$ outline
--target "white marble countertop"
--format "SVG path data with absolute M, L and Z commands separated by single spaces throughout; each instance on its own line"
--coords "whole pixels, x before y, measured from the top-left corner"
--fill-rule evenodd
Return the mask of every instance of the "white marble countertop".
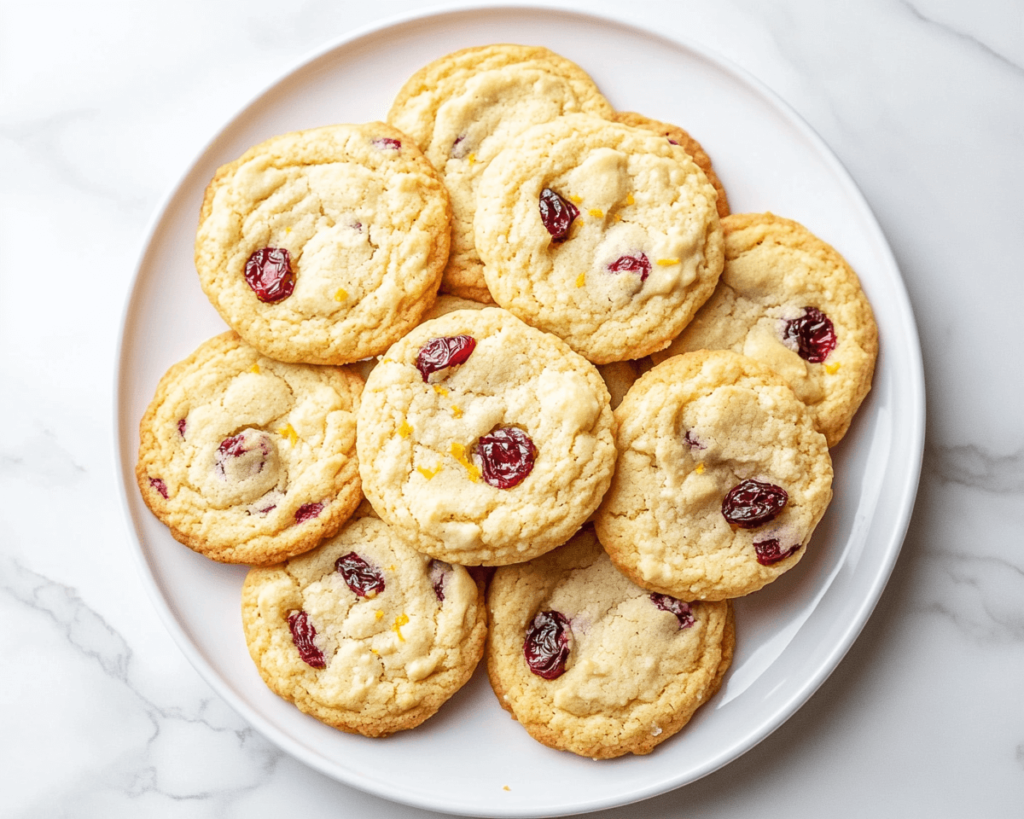
M 146 229 L 158 205 L 205 143 L 248 99 L 325 43 L 420 4 L 226 2 L 162 4 L 54 1 L 31 4 L 2 0 L 0 7 L 0 344 L 0 563 L 2 780 L 0 815 L 14 817 L 242 817 L 349 815 L 411 817 L 436 815 L 367 795 L 317 773 L 278 750 L 231 710 L 190 666 L 162 626 L 138 576 L 116 488 L 111 417 L 118 326 Z M 1024 212 L 1024 16 L 1017 1 L 891 0 L 842 5 L 811 2 L 592 0 L 585 9 L 699 43 L 744 67 L 784 98 L 822 135 L 860 186 L 892 246 L 916 314 L 924 356 L 928 406 L 926 452 L 917 504 L 899 561 L 873 616 L 837 670 L 795 716 L 746 755 L 694 784 L 634 806 L 593 814 L 619 817 L 1020 816 L 1024 802 L 1024 577 L 1024 363 L 1018 353 L 1024 290 L 1018 247 Z

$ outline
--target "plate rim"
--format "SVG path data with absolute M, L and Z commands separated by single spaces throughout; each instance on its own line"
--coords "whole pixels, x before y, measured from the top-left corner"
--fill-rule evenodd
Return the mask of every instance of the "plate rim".
M 873 580 L 841 638 L 818 662 L 816 670 L 763 720 L 761 730 L 749 733 L 698 768 L 696 774 L 667 785 L 662 781 L 621 794 L 621 798 L 593 800 L 558 815 L 570 815 L 629 805 L 686 786 L 728 765 L 769 737 L 805 704 L 838 667 L 866 625 L 888 583 L 909 529 L 921 476 L 926 430 L 926 400 L 922 351 L 916 320 L 903 277 L 880 223 L 849 171 L 819 133 L 784 99 L 751 72 L 699 42 L 683 37 L 669 36 L 613 14 L 583 11 L 564 3 L 461 5 L 439 4 L 381 18 L 316 47 L 269 81 L 232 113 L 191 158 L 155 208 L 145 230 L 120 315 L 113 383 L 113 464 L 124 525 L 135 565 L 157 614 L 180 651 L 208 685 L 268 741 L 297 760 L 336 781 L 377 797 L 421 809 L 468 816 L 485 814 L 438 800 L 419 799 L 380 790 L 307 750 L 241 699 L 196 648 L 162 593 L 149 563 L 128 497 L 129 486 L 134 487 L 134 452 L 130 446 L 135 422 L 121 411 L 129 399 L 124 385 L 127 350 L 125 344 L 140 289 L 140 277 L 155 236 L 190 175 L 212 149 L 245 116 L 284 83 L 319 60 L 339 50 L 353 47 L 360 41 L 415 22 L 440 18 L 515 13 L 574 17 L 597 24 L 614 26 L 698 55 L 765 98 L 791 125 L 811 141 L 842 186 L 844 194 L 856 205 L 879 251 L 896 275 L 890 282 L 898 298 L 897 311 L 908 319 L 903 327 L 913 367 L 901 376 L 914 405 L 907 409 L 912 439 L 904 444 L 908 468 L 895 505 L 899 510 Z M 535 817 L 555 815 L 543 808 L 511 805 L 485 815 L 507 817 Z

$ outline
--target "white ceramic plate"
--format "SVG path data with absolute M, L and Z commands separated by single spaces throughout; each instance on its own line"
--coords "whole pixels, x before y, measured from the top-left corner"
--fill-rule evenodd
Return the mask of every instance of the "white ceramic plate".
M 227 125 L 194 163 L 153 223 L 126 308 L 120 348 L 116 433 L 125 512 L 146 585 L 165 622 L 185 654 L 217 691 L 267 737 L 303 762 L 354 787 L 422 808 L 478 816 L 544 816 L 592 811 L 636 801 L 690 783 L 738 757 L 773 731 L 798 709 L 835 668 L 866 622 L 888 578 L 904 537 L 917 487 L 924 432 L 923 374 L 915 325 L 901 278 L 882 233 L 857 188 L 828 148 L 787 106 L 750 76 L 701 49 L 608 20 L 566 12 L 531 9 L 466 10 L 403 20 L 353 36 L 328 48 L 274 84 Z M 176 543 L 145 507 L 133 483 L 139 421 L 164 370 L 225 327 L 201 291 L 191 258 L 194 232 L 203 189 L 217 167 L 274 134 L 326 124 L 383 119 L 397 90 L 415 70 L 450 51 L 491 42 L 542 44 L 575 61 L 590 73 L 615 107 L 680 124 L 701 142 L 715 163 L 735 212 L 770 210 L 802 222 L 844 254 L 862 279 L 880 326 L 881 353 L 872 391 L 844 442 L 835 451 L 835 499 L 801 564 L 770 587 L 737 603 L 737 655 L 723 687 L 682 732 L 649 755 L 599 763 L 547 749 L 535 742 L 499 707 L 481 668 L 467 687 L 423 726 L 385 740 L 371 740 L 328 729 L 270 693 L 254 669 L 242 639 L 238 594 L 246 569 L 214 564 Z

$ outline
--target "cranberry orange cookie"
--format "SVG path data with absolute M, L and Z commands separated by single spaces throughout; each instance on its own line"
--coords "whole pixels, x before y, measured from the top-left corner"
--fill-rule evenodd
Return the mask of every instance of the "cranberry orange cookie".
M 268 688 L 306 713 L 340 730 L 376 737 L 415 727 L 431 716 L 470 678 L 483 652 L 487 617 L 482 594 L 465 568 L 442 563 L 411 550 L 379 519 L 367 516 L 348 522 L 341 531 L 314 551 L 272 567 L 251 569 L 242 589 L 242 618 L 248 650 Z
M 141 423 L 137 479 L 144 501 L 178 541 L 220 562 L 266 565 L 315 548 L 322 538 L 334 534 L 362 499 L 355 455 L 355 416 L 363 380 L 345 368 L 286 364 L 267 359 L 229 332 L 205 342 L 189 358 L 171 367 L 161 380 Z
M 699 706 L 715 695 L 731 662 L 734 643 L 732 608 L 728 601 L 690 603 L 642 589 L 617 572 L 588 526 L 561 548 L 528 563 L 497 569 L 487 596 L 491 623 L 488 639 L 488 673 L 498 700 L 536 739 L 546 745 L 596 759 L 651 752 L 654 747 L 680 731 Z
M 870 388 L 878 349 L 878 334 L 872 311 L 855 273 L 838 252 L 797 222 L 769 214 L 734 214 L 724 219 L 726 265 L 717 290 L 685 330 L 666 351 L 654 357 L 659 361 L 672 354 L 701 349 L 728 349 L 755 358 L 775 370 L 810 409 L 815 425 L 833 447 L 841 440 Z
M 224 320 L 254 347 L 276 360 L 322 364 L 347 364 L 380 353 L 417 323 L 435 298 L 449 249 L 450 209 L 447 193 L 433 168 L 409 138 L 384 123 L 337 125 L 273 137 L 219 170 L 205 193 L 194 255 L 202 287 Z
M 378 514 L 415 548 L 435 558 L 465 565 L 502 565 L 526 560 L 566 542 L 597 507 L 610 482 L 615 463 L 614 426 L 607 388 L 595 368 L 555 337 L 532 328 L 499 308 L 458 310 L 421 325 L 391 348 L 369 377 L 358 415 L 357 449 L 364 492 Z
M 398 94 L 386 119 L 412 137 L 442 176 L 451 195 L 453 213 L 452 250 L 442 283 L 442 290 L 478 301 L 491 302 L 475 245 L 473 227 L 477 185 L 485 168 L 512 137 L 534 124 L 548 121 L 563 114 L 580 112 L 608 118 L 613 111 L 590 78 L 578 65 L 544 48 L 518 45 L 498 44 L 462 50 L 438 59 L 413 75 Z
M 530 128 L 516 139 L 489 166 L 480 183 L 475 224 L 478 249 L 484 262 L 487 283 L 494 300 L 529 324 L 560 336 L 575 350 L 597 364 L 642 357 L 667 346 L 711 294 L 723 267 L 722 238 L 714 188 L 686 151 L 658 134 L 583 115 L 572 115 Z
M 724 188 L 713 167 L 710 158 L 699 142 L 681 127 L 651 119 L 635 112 L 616 112 L 612 117 L 614 121 L 655 132 L 666 137 L 670 143 L 682 146 L 704 172 L 709 181 L 714 187 L 718 195 L 716 206 L 721 219 L 730 213 L 727 197 Z
M 599 538 L 618 568 L 645 589 L 685 599 L 718 600 L 746 595 L 769 583 L 798 563 L 832 496 L 832 464 L 824 436 L 815 430 L 808 411 L 779 376 L 751 359 L 728 351 L 699 351 L 667 359 L 638 380 L 617 409 L 619 462 L 613 483 L 594 520 Z

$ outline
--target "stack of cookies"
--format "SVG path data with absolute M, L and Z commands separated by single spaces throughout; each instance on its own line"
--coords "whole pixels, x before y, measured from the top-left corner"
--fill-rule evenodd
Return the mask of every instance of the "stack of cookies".
M 244 638 L 259 674 L 274 692 L 330 726 L 375 737 L 414 727 L 435 713 L 469 678 L 483 656 L 497 700 L 542 744 L 594 758 L 647 753 L 680 729 L 723 683 L 736 641 L 731 599 L 755 592 L 798 563 L 832 498 L 831 447 L 840 441 L 871 385 L 878 331 L 856 275 L 835 250 L 797 223 L 769 214 L 730 214 L 724 189 L 702 147 L 683 128 L 613 109 L 581 67 L 541 47 L 496 45 L 457 51 L 421 69 L 399 91 L 385 122 L 329 126 L 272 138 L 216 172 L 202 204 L 195 255 L 200 284 L 230 329 L 166 372 L 142 421 L 137 477 L 142 498 L 179 541 L 210 559 L 252 566 L 242 588 Z

